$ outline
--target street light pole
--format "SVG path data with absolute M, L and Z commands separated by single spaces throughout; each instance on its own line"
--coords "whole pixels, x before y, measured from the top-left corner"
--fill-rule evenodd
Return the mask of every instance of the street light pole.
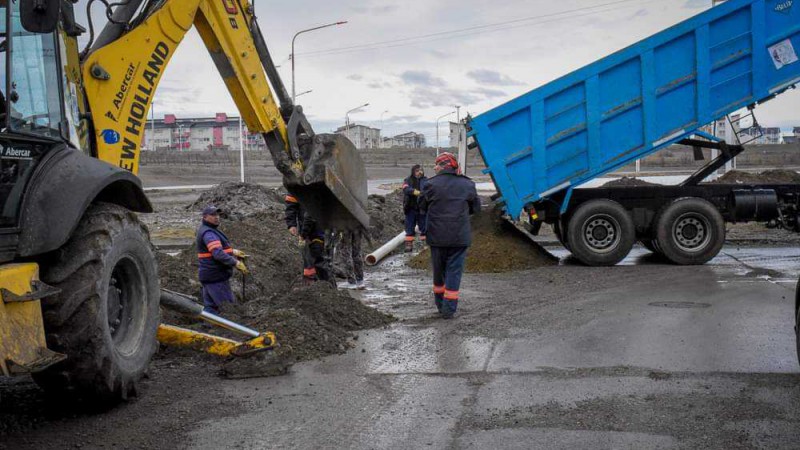
M 321 29 L 345 24 L 348 22 L 346 21 L 340 21 L 338 22 L 332 23 L 299 31 L 294 36 L 292 40 L 291 49 L 291 53 L 290 57 L 291 61 L 292 81 L 292 101 L 294 104 L 296 99 L 295 92 L 295 41 L 298 36 L 302 34 Z
M 350 129 L 349 114 L 356 111 L 366 107 L 369 106 L 369 103 L 364 103 L 366 104 L 361 105 L 346 112 L 345 119 L 345 125 L 347 136 L 348 139 L 352 141 L 350 133 Z
M 389 112 L 390 111 L 386 110 L 381 113 L 380 118 L 381 128 L 381 132 L 385 131 L 383 130 L 384 126 L 383 117 L 384 114 Z M 382 136 L 379 136 L 380 141 L 379 144 L 379 148 L 383 148 L 383 140 Z
M 240 180 L 243 184 L 245 180 L 244 165 L 244 140 L 243 142 L 244 136 L 243 132 L 242 119 L 240 114 L 239 120 L 240 154 Z
M 436 138 L 437 154 L 437 158 L 439 155 L 440 151 L 439 130 L 439 123 L 440 119 L 444 118 L 453 114 L 457 112 L 456 111 L 452 111 L 448 113 L 441 116 L 436 119 Z
M 154 138 L 155 138 L 155 126 L 154 128 L 155 123 L 154 114 L 155 106 L 155 102 L 151 102 L 151 137 L 150 142 L 151 140 L 150 150 L 156 150 Z

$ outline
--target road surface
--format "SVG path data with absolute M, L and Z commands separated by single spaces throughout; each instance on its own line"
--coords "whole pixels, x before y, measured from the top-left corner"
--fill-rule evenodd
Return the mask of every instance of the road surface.
M 0 448 L 60 448 L 66 445 L 190 448 L 477 448 L 797 448 L 800 443 L 800 381 L 793 329 L 794 286 L 800 267 L 800 248 L 725 248 L 719 257 L 703 267 L 679 267 L 666 264 L 637 249 L 620 267 L 585 268 L 564 257 L 561 265 L 522 272 L 465 276 L 458 319 L 443 322 L 432 315 L 428 275 L 403 268 L 402 256 L 389 260 L 382 271 L 369 273 L 363 301 L 393 313 L 402 320 L 384 329 L 361 332 L 348 354 L 296 365 L 286 377 L 222 381 L 209 372 L 209 364 L 160 359 L 141 399 L 102 415 L 57 413 L 28 428 L 28 432 L 10 432 L 0 438 Z M 13 386 L 12 399 L 24 403 L 14 412 L 3 403 L 0 422 L 32 416 L 42 401 L 34 386 L 23 380 Z

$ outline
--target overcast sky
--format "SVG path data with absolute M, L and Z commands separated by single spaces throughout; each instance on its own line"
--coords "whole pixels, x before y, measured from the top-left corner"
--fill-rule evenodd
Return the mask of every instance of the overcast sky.
M 435 118 L 453 110 L 454 105 L 462 106 L 461 112 L 478 114 L 709 8 L 711 0 L 448 0 L 295 0 L 291 1 L 255 0 L 256 13 L 272 54 L 288 88 L 291 80 L 289 57 L 292 35 L 299 30 L 344 19 L 350 23 L 302 35 L 297 39 L 297 91 L 314 90 L 298 99 L 318 132 L 328 132 L 344 123 L 345 111 L 368 102 L 370 106 L 351 115 L 351 121 L 380 127 L 382 112 L 384 135 L 413 131 L 425 133 L 430 145 L 435 145 Z M 167 69 L 156 96 L 156 118 L 168 112 L 183 116 L 209 116 L 218 111 L 236 115 L 236 109 L 198 36 L 193 30 L 181 45 Z M 799 93 L 791 92 L 756 110 L 763 126 L 800 126 Z M 442 119 L 442 144 L 446 146 L 446 119 Z

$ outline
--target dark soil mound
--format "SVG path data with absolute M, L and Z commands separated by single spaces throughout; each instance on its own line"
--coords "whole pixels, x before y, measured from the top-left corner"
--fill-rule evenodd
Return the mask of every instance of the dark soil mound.
M 468 252 L 465 269 L 466 272 L 483 273 L 496 273 L 530 269 L 538 267 L 556 264 L 558 260 L 503 218 L 497 210 L 481 212 L 472 218 L 473 243 Z M 426 249 L 409 260 L 409 266 L 418 269 L 430 269 L 430 250 Z
M 385 196 L 375 195 L 370 195 L 368 199 L 367 211 L 370 217 L 370 227 L 369 231 L 371 242 L 370 250 L 379 247 L 391 239 L 404 230 L 403 194 L 402 190 L 397 190 Z
M 268 188 L 257 184 L 234 182 L 224 182 L 209 190 L 202 193 L 195 202 L 187 206 L 187 210 L 193 210 L 199 213 L 206 205 L 214 205 L 222 210 L 221 217 L 230 219 L 239 220 L 259 212 L 273 211 L 277 208 L 282 210 L 284 204 L 285 190 L 277 188 Z
M 204 194 L 188 208 L 200 209 L 202 205 L 210 203 L 227 210 L 229 219 L 222 221 L 220 228 L 229 238 L 235 248 L 246 251 L 250 256 L 245 262 L 251 273 L 244 281 L 244 294 L 241 274 L 236 273 L 230 282 L 237 298 L 237 304 L 225 305 L 222 316 L 262 331 L 274 331 L 281 346 L 280 352 L 297 360 L 302 360 L 344 351 L 351 331 L 385 324 L 394 319 L 360 303 L 347 293 L 339 292 L 329 284 L 320 282 L 310 286 L 302 286 L 302 262 L 298 239 L 288 233 L 284 220 L 284 201 L 280 190 L 238 183 L 225 183 Z M 197 250 L 193 244 L 175 256 L 159 255 L 161 287 L 200 298 L 201 287 L 197 279 Z M 165 310 L 164 315 L 165 322 L 208 330 L 205 326 Z M 222 334 L 217 328 L 214 333 Z
M 644 180 L 633 177 L 624 176 L 624 177 L 610 181 L 602 185 L 602 187 L 620 187 L 643 186 L 659 186 L 655 183 L 648 182 Z
M 800 175 L 796 171 L 777 169 L 772 169 L 757 174 L 735 170 L 729 172 L 712 182 L 716 184 L 752 184 L 756 185 L 761 184 L 800 184 Z

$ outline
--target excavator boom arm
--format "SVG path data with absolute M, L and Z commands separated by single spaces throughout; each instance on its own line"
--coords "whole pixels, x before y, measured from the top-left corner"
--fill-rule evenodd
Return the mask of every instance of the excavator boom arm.
M 360 156 L 350 142 L 341 136 L 315 135 L 299 106 L 292 104 L 273 64 L 248 0 L 165 0 L 143 20 L 128 27 L 120 27 L 116 20 L 108 24 L 90 53 L 85 56 L 82 69 L 85 91 L 94 124 L 97 158 L 138 174 L 140 153 L 148 116 L 158 84 L 166 67 L 178 46 L 192 26 L 196 28 L 250 132 L 258 132 L 263 135 L 276 167 L 284 176 L 284 184 L 326 228 L 346 229 L 369 225 L 366 210 L 366 176 Z

